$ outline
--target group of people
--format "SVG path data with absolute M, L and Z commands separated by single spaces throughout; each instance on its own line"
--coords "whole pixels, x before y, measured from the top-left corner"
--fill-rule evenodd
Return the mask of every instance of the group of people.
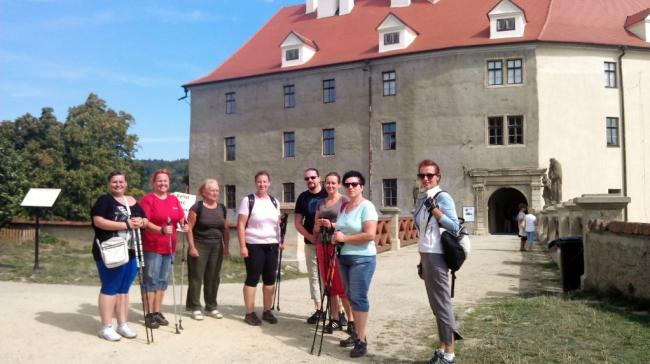
M 143 229 L 142 244 L 144 252 L 144 280 L 145 324 L 151 328 L 170 324 L 160 310 L 176 249 L 176 227 L 187 233 L 188 251 L 188 287 L 186 309 L 195 320 L 202 320 L 204 314 L 217 318 L 223 317 L 216 307 L 220 268 L 229 243 L 227 209 L 219 202 L 219 183 L 214 179 L 206 179 L 198 188 L 199 201 L 191 208 L 186 220 L 179 202 L 174 195 L 168 194 L 170 173 L 159 169 L 150 180 L 153 191 L 138 202 L 125 194 L 127 184 L 124 172 L 114 171 L 108 177 L 109 194 L 99 197 L 91 211 L 92 220 L 98 242 L 117 235 L 126 236 L 135 229 Z M 365 177 L 359 171 L 348 171 L 342 177 L 336 172 L 327 173 L 323 182 L 316 167 L 304 170 L 304 179 L 307 190 L 300 194 L 295 205 L 295 228 L 304 238 L 311 297 L 315 312 L 305 320 L 310 324 L 328 321 L 324 329 L 329 333 L 345 329 L 350 337 L 339 342 L 342 347 L 351 347 L 350 357 L 361 357 L 367 354 L 368 293 L 376 265 L 375 235 L 377 230 L 378 214 L 374 204 L 364 197 Z M 243 290 L 246 324 L 256 326 L 264 322 L 275 324 L 277 320 L 272 311 L 278 268 L 279 253 L 284 248 L 280 230 L 280 205 L 278 200 L 270 195 L 271 175 L 266 171 L 259 171 L 254 176 L 255 192 L 243 198 L 237 211 L 237 230 L 240 252 L 245 261 L 246 275 Z M 424 160 L 418 166 L 417 176 L 422 191 L 415 204 L 414 222 L 419 231 L 418 243 L 422 267 L 422 274 L 430 304 L 437 321 L 439 345 L 429 363 L 454 363 L 454 340 L 461 339 L 454 318 L 447 278 L 448 270 L 443 258 L 440 240 L 440 227 L 455 232 L 460 229 L 453 198 L 439 187 L 441 175 L 439 166 L 431 160 Z M 130 262 L 112 270 L 104 265 L 97 244 L 92 245 L 101 283 L 99 306 L 102 326 L 99 336 L 110 341 L 137 336 L 127 325 L 128 290 L 137 273 L 134 246 L 130 246 Z M 263 298 L 261 320 L 255 310 L 255 293 L 261 277 Z M 205 304 L 203 311 L 200 300 L 202 285 Z M 117 318 L 117 330 L 112 325 L 114 312 Z
M 518 228 L 518 235 L 520 239 L 520 251 L 524 251 L 531 250 L 533 244 L 536 239 L 536 233 L 537 219 L 534 213 L 534 209 L 528 207 L 524 202 L 518 205 L 519 211 L 516 217 Z

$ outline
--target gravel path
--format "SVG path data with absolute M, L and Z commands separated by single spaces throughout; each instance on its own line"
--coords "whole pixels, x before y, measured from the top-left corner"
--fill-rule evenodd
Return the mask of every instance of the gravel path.
M 304 323 L 312 308 L 306 278 L 282 282 L 281 311 L 277 313 L 278 325 L 265 324 L 260 327 L 250 327 L 243 322 L 242 284 L 223 284 L 219 292 L 220 311 L 226 316 L 220 320 L 207 317 L 200 323 L 185 315 L 182 319 L 184 329 L 180 335 L 175 334 L 172 326 L 155 330 L 155 343 L 147 346 L 144 328 L 141 324 L 131 323 L 139 335 L 137 339 L 111 343 L 98 339 L 99 318 L 96 306 L 98 287 L 63 285 L 49 285 L 0 282 L 1 301 L 4 311 L 0 316 L 0 324 L 5 330 L 0 345 L 0 355 L 3 363 L 67 363 L 73 361 L 80 363 L 180 363 L 185 362 L 208 363 L 257 363 L 412 362 L 416 359 L 423 360 L 429 353 L 422 336 L 433 335 L 433 317 L 429 308 L 423 283 L 417 276 L 415 267 L 419 259 L 416 246 L 412 246 L 380 255 L 370 293 L 371 312 L 368 331 L 369 355 L 361 360 L 348 358 L 348 350 L 338 347 L 338 340 L 345 337 L 342 331 L 324 337 L 322 356 L 318 357 L 309 354 L 313 335 L 313 327 Z M 532 270 L 528 271 L 527 258 L 541 253 L 519 253 L 517 237 L 512 236 L 472 237 L 473 246 L 471 255 L 457 275 L 455 309 L 460 317 L 480 299 L 518 294 L 536 285 Z M 131 290 L 131 304 L 130 321 L 141 321 L 141 305 L 137 288 Z M 163 311 L 169 320 L 174 320 L 171 288 L 167 293 Z M 258 306 L 261 301 L 261 289 L 258 289 Z

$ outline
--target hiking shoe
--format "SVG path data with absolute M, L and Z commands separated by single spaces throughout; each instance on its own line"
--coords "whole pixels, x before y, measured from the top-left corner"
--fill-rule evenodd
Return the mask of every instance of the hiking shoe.
M 340 340 L 339 344 L 340 344 L 341 347 L 351 347 L 355 345 L 357 340 L 356 334 L 353 334 L 346 339 L 344 340 Z
M 340 322 L 340 320 L 337 320 L 331 319 L 327 325 L 325 327 L 325 332 L 329 334 L 332 334 L 334 330 L 342 330 L 343 328 Z
M 455 362 L 455 358 L 450 360 L 444 358 L 444 354 L 438 361 L 437 363 L 440 364 L 454 364 Z
M 321 309 L 317 310 L 305 321 L 309 324 L 316 324 L 322 318 L 323 312 Z
M 367 343 L 360 340 L 357 340 L 353 348 L 350 353 L 350 357 L 356 358 L 359 357 L 366 355 L 367 351 Z
M 209 311 L 205 314 L 207 315 L 217 319 L 222 319 L 223 317 L 223 316 L 219 311 L 215 309 L 216 310 Z
M 257 326 L 261 325 L 261 321 L 258 317 L 255 312 L 251 312 L 251 313 L 246 314 L 244 320 L 247 323 L 252 326 Z
M 128 339 L 132 339 L 137 337 L 137 333 L 131 330 L 127 324 L 123 322 L 123 324 L 118 325 L 116 332 L 123 337 Z
M 436 349 L 432 357 L 427 363 L 428 364 L 438 364 L 440 359 L 444 357 L 444 352 L 442 349 L 438 348 L 439 349 Z
M 196 320 L 199 321 L 203 320 L 204 318 L 202 311 L 198 310 L 196 310 L 192 312 L 191 317 Z
M 343 311 L 339 313 L 339 321 L 342 327 L 343 326 L 347 326 L 348 322 L 347 318 L 344 311 Z
M 166 319 L 161 312 L 155 312 L 154 311 L 153 316 L 157 323 L 161 326 L 167 326 L 169 325 L 169 321 L 167 320 Z
M 149 313 L 145 315 L 145 326 L 148 328 L 156 329 L 160 327 L 160 325 L 153 314 L 154 313 Z
M 112 342 L 118 341 L 122 338 L 121 337 L 112 327 L 112 325 L 107 325 L 100 330 L 98 334 L 99 337 L 104 339 L 108 341 L 114 341 Z
M 348 335 L 356 335 L 356 330 L 354 321 L 349 321 L 347 325 L 346 331 Z
M 271 324 L 276 324 L 278 321 L 276 317 L 274 316 L 270 310 L 265 310 L 267 311 L 263 311 L 262 320 L 269 322 Z

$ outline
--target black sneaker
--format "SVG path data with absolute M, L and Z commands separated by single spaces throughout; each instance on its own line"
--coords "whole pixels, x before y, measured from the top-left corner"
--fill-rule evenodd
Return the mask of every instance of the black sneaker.
M 355 345 L 357 340 L 356 334 L 353 334 L 348 337 L 348 338 L 344 340 L 340 340 L 339 344 L 340 344 L 341 347 L 351 347 Z
M 353 348 L 350 353 L 350 357 L 356 358 L 359 357 L 366 355 L 367 351 L 367 343 L 360 340 L 357 340 Z
M 169 321 L 167 320 L 166 319 L 161 312 L 155 312 L 152 314 L 156 322 L 161 326 L 167 326 L 169 325 Z
M 245 315 L 244 321 L 250 325 L 254 326 L 258 326 L 261 325 L 261 321 L 258 317 L 255 312 L 252 312 Z
M 320 310 L 316 310 L 306 321 L 308 324 L 315 324 L 321 320 L 323 313 L 323 311 L 319 309 Z
M 438 348 L 439 349 L 436 349 L 432 357 L 427 363 L 428 364 L 438 364 L 440 359 L 444 358 L 444 354 L 443 350 Z
M 145 325 L 148 329 L 149 328 L 155 329 L 160 327 L 160 325 L 156 319 L 153 313 L 149 313 L 145 315 Z
M 347 325 L 346 331 L 348 335 L 354 335 L 356 334 L 356 330 L 354 321 L 349 321 Z
M 325 327 L 325 332 L 329 334 L 332 334 L 334 330 L 342 330 L 343 328 L 339 320 L 335 320 L 333 319 L 329 321 L 329 322 Z
M 265 310 L 267 311 L 263 311 L 262 320 L 266 321 L 271 324 L 276 324 L 278 321 L 276 317 L 274 316 L 270 310 Z
M 347 326 L 348 322 L 347 318 L 344 311 L 343 311 L 339 313 L 339 319 L 341 326 Z

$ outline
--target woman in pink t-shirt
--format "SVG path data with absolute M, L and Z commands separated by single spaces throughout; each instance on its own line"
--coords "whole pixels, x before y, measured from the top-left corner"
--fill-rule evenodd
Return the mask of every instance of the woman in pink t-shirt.
M 143 285 L 147 296 L 144 300 L 146 304 L 146 309 L 145 323 L 147 327 L 156 328 L 161 325 L 165 326 L 169 324 L 161 312 L 160 308 L 164 297 L 164 293 L 167 288 L 172 260 L 176 251 L 176 225 L 180 223 L 184 231 L 188 231 L 183 210 L 176 196 L 168 194 L 170 179 L 169 172 L 165 169 L 159 169 L 152 175 L 150 182 L 153 192 L 146 195 L 141 199 L 140 203 L 149 221 L 143 234 L 142 241 L 145 264 Z

